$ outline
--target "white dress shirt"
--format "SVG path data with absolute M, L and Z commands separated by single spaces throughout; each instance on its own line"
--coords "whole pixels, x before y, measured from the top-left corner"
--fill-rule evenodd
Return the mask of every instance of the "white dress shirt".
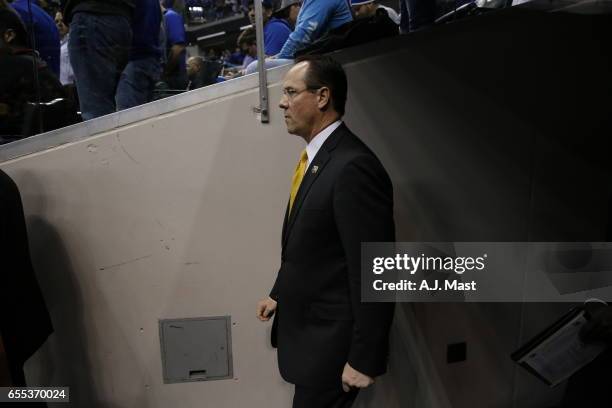
M 315 136 L 306 147 L 306 151 L 308 159 L 306 167 L 307 169 L 310 165 L 320 148 L 332 133 L 342 124 L 342 120 L 338 120 L 331 124 L 324 129 Z
M 68 42 L 69 34 L 66 34 L 64 38 L 61 40 L 60 53 L 60 81 L 62 85 L 67 85 L 75 83 L 75 76 L 69 59 Z

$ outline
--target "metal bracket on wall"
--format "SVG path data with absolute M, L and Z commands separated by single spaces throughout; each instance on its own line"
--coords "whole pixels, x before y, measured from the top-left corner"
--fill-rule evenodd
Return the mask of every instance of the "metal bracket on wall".
M 265 66 L 265 56 L 264 45 L 263 26 L 262 3 L 256 0 L 254 3 L 255 15 L 256 19 L 255 23 L 256 27 L 257 52 L 258 62 L 259 86 L 259 107 L 254 107 L 254 112 L 258 114 L 261 123 L 269 123 L 269 103 L 267 83 L 267 78 Z

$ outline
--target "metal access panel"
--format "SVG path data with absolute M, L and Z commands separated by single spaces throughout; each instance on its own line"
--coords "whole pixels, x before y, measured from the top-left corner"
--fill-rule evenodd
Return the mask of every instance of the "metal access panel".
M 231 316 L 221 316 L 217 317 L 208 317 L 159 320 L 160 337 L 164 383 L 171 383 L 228 379 L 233 377 L 231 342 Z

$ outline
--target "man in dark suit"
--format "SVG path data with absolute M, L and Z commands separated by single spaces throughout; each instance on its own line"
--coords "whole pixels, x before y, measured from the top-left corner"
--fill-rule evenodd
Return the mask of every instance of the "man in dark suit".
M 346 76 L 341 66 L 329 56 L 305 56 L 285 76 L 280 106 L 283 110 L 288 132 L 301 137 L 307 142 L 293 177 L 292 188 L 283 226 L 281 266 L 270 296 L 257 304 L 257 317 L 265 322 L 275 313 L 271 342 L 278 347 L 279 368 L 283 379 L 295 385 L 293 408 L 351 407 L 359 389 L 373 384 L 374 378 L 386 372 L 388 348 L 388 334 L 393 314 L 393 303 L 361 303 L 361 288 L 360 255 L 362 242 L 394 241 L 393 201 L 392 184 L 384 168 L 371 150 L 342 123 L 347 91 Z

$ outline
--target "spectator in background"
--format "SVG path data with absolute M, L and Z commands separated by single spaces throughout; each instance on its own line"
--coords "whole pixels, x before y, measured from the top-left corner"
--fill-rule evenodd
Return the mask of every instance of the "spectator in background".
M 245 56 L 243 61 L 242 74 L 246 69 L 252 62 L 257 60 L 257 49 L 256 36 L 255 29 L 251 27 L 252 28 L 248 28 L 241 33 L 238 39 L 238 45 L 244 54 Z
M 200 56 L 192 56 L 187 60 L 186 67 L 187 76 L 189 80 L 188 90 L 191 90 L 199 88 L 203 86 L 199 81 L 200 73 L 203 71 L 205 59 Z
M 222 63 L 217 61 L 207 61 L 200 56 L 193 56 L 188 59 L 187 64 L 187 73 L 189 80 L 188 90 L 198 89 L 218 82 L 218 77 L 222 69 Z
M 162 0 L 161 6 L 163 11 L 164 25 L 166 36 L 166 47 L 167 61 L 164 69 L 163 78 L 170 88 L 175 89 L 186 89 L 187 85 L 186 64 L 186 37 L 184 23 L 182 16 L 173 9 L 174 0 Z
M 240 66 L 243 64 L 245 56 L 240 47 L 238 46 L 234 51 L 229 54 L 226 60 L 226 63 L 231 65 L 234 66 Z
M 400 24 L 400 17 L 396 11 L 389 7 L 384 6 L 379 4 L 377 0 L 351 0 L 351 4 L 354 14 L 355 18 L 359 19 L 362 18 L 369 18 L 373 17 L 378 13 L 385 13 L 392 21 L 398 25 Z
M 274 3 L 270 0 L 262 0 L 262 12 L 264 31 L 264 51 L 266 56 L 272 56 L 278 54 L 290 35 L 292 28 L 287 20 L 279 18 L 273 17 L 274 9 Z M 252 5 L 249 14 L 249 18 L 254 28 L 255 25 L 255 15 L 254 8 Z
M 277 56 L 278 59 L 294 59 L 296 52 L 311 44 L 329 31 L 352 21 L 352 13 L 346 0 L 304 0 L 297 20 L 295 29 Z
M 70 34 L 68 45 L 70 60 L 75 76 L 82 117 L 87 120 L 115 112 L 116 108 L 115 98 L 120 76 L 128 61 L 129 51 L 132 41 L 132 20 L 134 9 L 134 0 L 68 0 L 64 14 L 65 19 L 70 25 Z
M 18 14 L 10 8 L 0 8 L 0 73 L 0 131 L 1 139 L 13 139 L 21 137 L 24 128 L 27 105 L 29 103 L 44 102 L 49 102 L 58 98 L 64 98 L 65 94 L 61 85 L 58 80 L 48 67 L 45 61 L 40 58 L 35 51 L 27 47 L 27 33 L 25 27 Z M 37 67 L 38 87 L 33 67 Z
M 282 0 L 279 7 L 273 14 L 276 18 L 286 20 L 290 26 L 292 31 L 296 24 L 298 15 L 301 8 L 301 0 Z
M 286 64 L 292 62 L 297 52 L 305 48 L 323 36 L 330 30 L 337 28 L 353 20 L 352 15 L 348 0 L 305 0 L 302 4 L 297 20 L 295 29 L 290 35 L 279 53 L 273 58 L 267 59 L 265 63 L 265 68 L 270 68 Z M 253 62 L 247 68 L 246 73 L 249 74 L 257 71 L 258 67 L 258 62 Z
M 278 54 L 287 40 L 292 31 L 292 27 L 287 20 L 273 16 L 271 16 L 265 24 L 264 29 L 264 51 L 266 56 L 272 56 Z M 266 11 L 271 14 L 274 9 L 274 4 L 270 1 L 263 0 L 265 7 L 270 7 L 270 9 Z
M 255 27 L 256 21 L 255 11 L 254 7 L 253 0 L 251 0 L 249 6 L 248 13 L 248 17 L 252 27 Z M 267 20 L 271 15 L 271 13 L 268 14 L 265 6 L 271 3 L 267 2 L 265 4 L 262 0 L 262 15 L 264 26 L 267 21 Z
M 401 16 L 400 29 L 402 33 L 406 33 L 428 27 L 434 24 L 436 16 L 436 0 L 400 0 L 400 6 Z
M 68 49 L 69 31 L 69 27 L 65 24 L 64 24 L 62 12 L 58 11 L 55 16 L 55 23 L 58 29 L 61 38 L 60 57 L 60 74 L 59 78 L 62 85 L 71 85 L 75 83 L 74 73 L 70 62 Z
M 34 42 L 31 46 L 39 52 L 40 56 L 48 65 L 54 74 L 58 77 L 60 76 L 60 35 L 53 19 L 48 13 L 39 6 L 38 0 L 32 0 L 28 5 L 28 0 L 14 0 L 11 5 L 19 14 L 29 33 L 33 34 Z M 31 15 L 28 7 L 31 7 Z
M 226 0 L 226 9 L 230 15 L 235 14 L 237 13 L 238 9 L 237 0 Z
M 133 37 L 128 63 L 121 75 L 117 89 L 116 98 L 117 110 L 125 109 L 147 103 L 153 100 L 153 92 L 156 84 L 161 78 L 161 62 L 162 52 L 160 42 L 160 34 L 162 14 L 159 0 L 135 0 L 135 12 L 132 25 Z
M 222 52 L 217 50 L 216 48 L 209 48 L 208 52 L 206 54 L 206 59 L 213 60 L 217 60 Z
M 225 7 L 225 0 L 216 0 L 215 6 L 216 18 L 217 19 L 221 19 L 224 17 Z

